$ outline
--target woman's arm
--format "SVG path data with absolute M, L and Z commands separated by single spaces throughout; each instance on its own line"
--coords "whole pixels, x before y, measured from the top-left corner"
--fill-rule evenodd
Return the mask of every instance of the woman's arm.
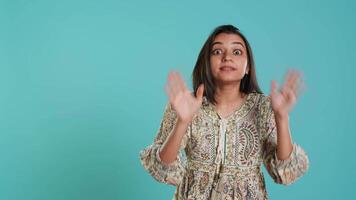
M 289 116 L 287 115 L 282 116 L 278 115 L 275 115 L 276 124 L 277 132 L 277 158 L 280 160 L 285 160 L 289 158 L 293 150 L 293 146 L 292 143 L 290 130 L 289 125 Z
M 181 141 L 189 125 L 202 103 L 204 89 L 204 85 L 200 85 L 196 93 L 196 97 L 190 92 L 181 76 L 178 72 L 172 71 L 174 72 L 169 73 L 165 87 L 166 92 L 169 98 L 169 102 L 177 114 L 177 122 L 175 127 L 168 139 L 161 150 L 159 155 L 162 161 L 167 164 L 173 162 L 176 158 L 179 151 Z
M 183 137 L 186 132 L 189 125 L 189 122 L 185 122 L 178 119 L 178 120 L 174 129 L 165 143 L 159 154 L 160 158 L 163 163 L 168 165 L 169 164 L 175 161 L 179 152 L 181 144 Z
M 158 181 L 168 184 L 175 185 L 179 184 L 183 178 L 185 171 L 185 163 L 183 159 L 184 156 L 180 154 L 177 155 L 174 162 L 172 162 L 168 165 L 161 161 L 159 153 L 161 149 L 167 140 L 170 135 L 173 131 L 177 121 L 177 117 L 176 113 L 172 108 L 170 104 L 167 104 L 165 108 L 164 114 L 162 119 L 156 136 L 153 143 L 147 147 L 140 151 L 140 159 L 143 166 L 152 176 L 154 178 Z M 180 151 L 184 149 L 188 138 L 186 134 L 181 141 Z M 189 126 L 187 132 L 189 132 Z
M 260 106 L 261 116 L 261 129 L 263 137 L 263 153 L 262 153 L 264 164 L 268 172 L 276 183 L 288 185 L 294 182 L 304 174 L 308 170 L 309 162 L 308 157 L 303 148 L 294 142 L 292 144 L 289 128 L 288 118 L 282 118 L 272 109 L 271 102 L 271 98 L 265 95 L 262 99 Z M 291 144 L 291 152 L 288 148 L 289 144 Z
M 292 152 L 293 148 L 292 144 L 290 128 L 289 123 L 289 113 L 295 105 L 300 92 L 304 84 L 301 73 L 294 70 L 291 70 L 287 73 L 285 81 L 283 85 L 279 91 L 277 84 L 274 80 L 271 86 L 271 94 L 272 108 L 274 112 L 275 116 L 276 125 L 277 131 L 277 155 L 278 159 L 283 160 L 288 159 Z

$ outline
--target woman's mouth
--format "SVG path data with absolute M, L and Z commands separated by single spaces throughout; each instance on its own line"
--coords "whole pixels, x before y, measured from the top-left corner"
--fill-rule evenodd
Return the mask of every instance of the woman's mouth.
M 219 68 L 221 69 L 219 70 L 224 71 L 233 71 L 237 69 L 231 66 L 223 66 Z

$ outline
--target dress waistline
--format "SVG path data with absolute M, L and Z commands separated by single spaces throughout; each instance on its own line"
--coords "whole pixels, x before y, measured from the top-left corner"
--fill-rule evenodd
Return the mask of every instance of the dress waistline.
M 219 173 L 222 174 L 227 174 L 239 176 L 244 176 L 260 174 L 258 173 L 261 172 L 260 166 L 252 166 L 246 167 L 230 166 L 221 164 L 218 166 L 217 164 L 213 163 L 204 163 L 191 160 L 187 162 L 187 166 L 188 170 L 190 170 L 208 172 L 214 173 L 215 172 L 217 167 L 219 167 Z

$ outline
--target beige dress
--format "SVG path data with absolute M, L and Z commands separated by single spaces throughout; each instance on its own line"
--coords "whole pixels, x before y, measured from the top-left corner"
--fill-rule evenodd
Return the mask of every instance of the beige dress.
M 177 186 L 173 199 L 178 200 L 192 199 L 196 200 L 215 199 L 238 200 L 247 199 L 255 200 L 268 199 L 264 177 L 261 170 L 262 162 L 270 175 L 276 183 L 287 185 L 293 183 L 307 171 L 309 164 L 307 155 L 299 145 L 293 143 L 293 151 L 287 160 L 278 160 L 276 153 L 276 127 L 274 115 L 272 110 L 270 97 L 263 94 L 249 93 L 244 103 L 230 115 L 222 119 L 215 110 L 215 106 L 204 97 L 202 105 L 190 124 L 181 144 L 181 150 L 175 161 L 168 165 L 162 163 L 158 154 L 175 125 L 177 120 L 176 113 L 168 103 L 158 132 L 153 144 L 140 151 L 140 158 L 143 166 L 157 181 Z

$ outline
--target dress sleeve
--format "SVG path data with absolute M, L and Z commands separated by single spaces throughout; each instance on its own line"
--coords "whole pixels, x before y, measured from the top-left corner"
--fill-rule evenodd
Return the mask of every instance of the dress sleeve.
M 140 159 L 142 164 L 146 171 L 148 171 L 150 175 L 158 181 L 163 183 L 177 186 L 182 180 L 183 176 L 185 172 L 186 160 L 184 149 L 186 145 L 187 141 L 188 134 L 190 131 L 190 124 L 185 135 L 182 140 L 182 141 L 179 153 L 175 161 L 167 165 L 161 161 L 159 154 L 161 148 L 163 148 L 164 144 L 174 128 L 177 120 L 176 113 L 169 103 L 168 103 L 165 108 L 164 114 L 159 127 L 158 132 L 154 140 L 154 143 L 140 151 Z
M 275 182 L 280 184 L 287 185 L 291 184 L 303 175 L 308 170 L 309 164 L 309 160 L 307 155 L 300 145 L 293 143 L 293 150 L 289 157 L 285 160 L 279 160 L 277 157 L 277 131 L 275 119 L 271 104 L 271 100 L 269 96 L 264 96 L 261 105 L 261 124 L 263 140 L 263 151 L 262 155 L 264 164 L 268 172 Z

